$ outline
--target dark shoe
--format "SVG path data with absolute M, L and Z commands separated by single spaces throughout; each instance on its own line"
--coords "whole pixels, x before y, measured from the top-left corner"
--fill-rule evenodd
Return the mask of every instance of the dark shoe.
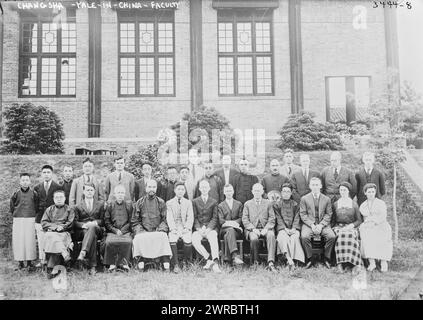
M 310 260 L 310 262 L 309 260 L 305 266 L 305 269 L 309 269 L 314 265 L 313 261 Z
M 325 267 L 329 269 L 331 269 L 331 265 L 329 261 L 327 260 L 325 260 L 324 263 Z

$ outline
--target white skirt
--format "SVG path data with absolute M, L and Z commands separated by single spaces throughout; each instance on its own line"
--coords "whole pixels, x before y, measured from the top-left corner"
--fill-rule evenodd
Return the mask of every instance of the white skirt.
M 164 256 L 172 256 L 172 254 L 167 234 L 164 232 L 158 232 L 142 232 L 136 235 L 133 240 L 133 257 L 140 257 L 152 259 Z
M 12 247 L 15 261 L 28 261 L 35 260 L 37 257 L 36 245 L 35 226 L 35 216 L 30 218 L 13 218 L 12 235 Z

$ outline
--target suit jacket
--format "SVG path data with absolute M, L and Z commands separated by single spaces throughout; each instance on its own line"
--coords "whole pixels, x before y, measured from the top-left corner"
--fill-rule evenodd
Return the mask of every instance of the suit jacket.
M 300 170 L 292 174 L 291 181 L 293 188 L 293 192 L 292 196 L 294 200 L 298 203 L 300 203 L 301 197 L 311 192 L 309 185 L 311 178 L 315 177 L 319 177 L 319 172 L 312 170 L 309 169 L 308 175 L 308 179 L 306 180 L 301 168 L 300 169 Z
M 312 193 L 308 193 L 308 194 L 302 197 L 300 203 L 300 215 L 302 222 L 306 225 L 310 227 L 315 223 L 315 210 L 314 199 Z M 320 192 L 319 201 L 319 223 L 325 227 L 330 226 L 332 215 L 332 208 L 331 199 Z
M 282 167 L 281 165 L 280 172 L 281 174 L 291 179 L 293 173 L 301 169 L 301 167 L 297 165 L 293 164 L 292 163 L 291 168 L 292 170 L 290 175 L 289 172 L 288 167 L 285 163 Z
M 36 208 L 36 212 L 35 223 L 40 223 L 44 213 L 47 208 L 53 205 L 54 205 L 53 195 L 55 191 L 59 190 L 63 190 L 62 186 L 61 186 L 52 180 L 47 195 L 44 188 L 44 181 L 37 184 L 34 188 L 34 189 L 38 195 L 38 207 Z
M 110 201 L 110 202 L 116 200 L 114 193 L 114 189 L 117 185 L 122 184 L 125 188 L 125 192 L 126 190 L 124 201 L 132 201 L 134 198 L 134 194 L 135 180 L 133 175 L 125 170 L 121 172 L 121 179 L 119 182 L 119 172 L 115 171 L 111 173 L 106 177 L 105 184 L 105 200 Z
M 194 219 L 193 206 L 191 201 L 185 198 L 181 198 L 181 203 L 179 206 L 178 201 L 176 195 L 175 197 L 166 202 L 167 214 L 167 223 L 169 228 L 169 232 L 172 232 L 173 230 L 177 230 L 175 219 L 180 206 L 181 211 L 181 215 L 183 227 L 191 231 L 193 227 Z
M 261 184 L 263 185 L 264 193 L 263 197 L 267 198 L 267 195 L 270 191 L 275 190 L 281 192 L 282 188 L 282 185 L 286 183 L 290 183 L 290 179 L 286 176 L 282 174 L 276 175 L 272 175 L 271 173 L 266 175 L 262 178 Z
M 229 170 L 229 185 L 230 183 L 233 187 L 234 185 L 235 179 L 239 172 L 237 169 L 231 167 Z M 225 178 L 224 169 L 222 168 L 217 170 L 216 170 L 214 174 L 218 176 L 221 179 L 222 183 L 222 195 L 223 193 L 223 188 L 226 183 Z
M 79 204 L 74 207 L 75 216 L 74 225 L 76 229 L 82 229 L 82 225 L 90 221 L 97 221 L 98 226 L 100 227 L 104 226 L 104 212 L 105 214 L 104 205 L 104 200 L 97 201 L 99 200 L 94 199 L 92 209 L 90 212 L 88 209 L 85 200 L 81 201 Z
M 206 204 L 201 197 L 201 196 L 196 198 L 192 201 L 193 205 L 194 219 L 194 229 L 196 230 L 200 229 L 203 225 L 212 230 L 218 229 L 218 223 L 217 210 L 218 202 L 209 195 Z
M 139 201 L 138 200 L 146 195 L 146 189 L 145 180 L 143 176 L 141 179 L 135 181 L 134 191 L 134 195 L 135 201 Z M 162 185 L 158 180 L 154 179 L 157 183 L 157 187 L 156 194 L 159 198 L 162 194 Z
M 321 192 L 323 193 L 331 198 L 336 195 L 339 196 L 339 187 L 340 183 L 344 182 L 348 182 L 352 185 L 352 189 L 350 193 L 352 199 L 356 195 L 357 189 L 357 185 L 354 173 L 350 170 L 343 166 L 342 165 L 339 173 L 338 171 L 338 175 L 336 179 L 334 177 L 333 167 L 329 166 L 324 168 L 322 172 L 321 171 L 322 188 Z
M 370 175 L 370 179 L 367 179 L 367 175 L 363 167 L 355 175 L 357 183 L 357 200 L 359 206 L 367 199 L 365 195 L 363 190 L 364 186 L 368 183 L 374 183 L 377 187 L 376 193 L 376 197 L 380 199 L 386 192 L 385 185 L 385 178 L 384 174 L 379 169 L 373 168 Z
M 235 221 L 241 226 L 243 210 L 243 206 L 241 202 L 234 199 L 233 200 L 233 205 L 231 210 L 229 206 L 225 200 L 220 203 L 217 208 L 218 212 L 219 225 L 221 226 L 227 221 Z
M 83 199 L 84 176 L 83 175 L 78 178 L 73 180 L 69 196 L 69 205 L 74 206 L 80 204 Z M 92 181 L 90 181 L 94 184 L 95 188 L 94 199 L 97 201 L 106 201 L 105 197 L 103 187 L 97 179 L 92 174 Z
M 270 210 L 272 203 L 269 199 L 262 199 L 259 206 L 254 199 L 252 199 L 245 202 L 243 210 L 242 221 L 245 231 L 245 236 L 248 240 L 248 235 L 253 229 L 257 228 L 259 221 L 261 222 L 263 228 L 265 228 L 269 230 L 273 230 L 275 226 L 275 216 L 273 210 Z
M 215 175 L 211 175 L 213 176 L 207 177 L 206 176 L 200 181 L 204 180 L 208 181 L 210 186 L 210 190 L 208 195 L 215 199 L 219 204 L 224 199 L 223 188 L 223 183 L 219 176 Z M 199 181 L 196 186 L 194 194 L 194 198 L 201 196 L 201 193 L 199 189 Z
M 66 196 L 65 204 L 69 205 L 69 197 L 72 184 L 73 180 L 74 179 L 72 179 L 67 182 L 68 181 L 63 180 L 63 184 L 62 182 L 61 186 L 65 192 L 65 198 Z
M 259 182 L 258 177 L 254 175 L 248 174 L 239 173 L 235 178 L 234 185 L 234 198 L 244 204 L 248 200 L 252 199 L 253 197 L 252 191 L 252 187 L 254 184 Z

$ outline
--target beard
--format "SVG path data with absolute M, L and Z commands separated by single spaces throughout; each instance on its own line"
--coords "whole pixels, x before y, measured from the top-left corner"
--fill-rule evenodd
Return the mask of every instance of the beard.
M 149 198 L 153 198 L 156 194 L 156 192 L 154 191 L 150 191 L 147 193 Z

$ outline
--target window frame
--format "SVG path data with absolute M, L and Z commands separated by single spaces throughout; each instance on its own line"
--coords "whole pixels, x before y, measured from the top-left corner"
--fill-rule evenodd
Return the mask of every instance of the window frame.
M 217 47 L 218 97 L 237 97 L 275 96 L 274 47 L 273 10 L 268 9 L 264 10 L 252 9 L 244 10 L 235 9 L 231 10 L 217 10 Z M 238 57 L 252 57 L 252 93 L 239 93 L 238 72 Z M 269 57 L 271 66 L 270 70 L 271 78 L 271 93 L 258 93 L 257 82 L 257 57 Z M 229 57 L 233 59 L 233 93 L 229 94 L 225 93 L 221 93 L 220 80 L 220 66 L 219 59 L 224 57 L 227 58 Z M 238 52 L 238 46 L 237 23 L 251 23 L 251 52 Z M 256 51 L 256 23 L 265 23 L 269 23 L 270 52 L 266 52 Z M 233 52 L 219 52 L 220 45 L 219 28 L 219 23 L 232 23 L 232 42 Z
M 122 10 L 118 13 L 117 31 L 118 33 L 118 60 L 117 81 L 118 79 L 117 91 L 118 97 L 128 98 L 135 97 L 176 97 L 176 63 L 175 44 L 176 40 L 175 31 L 175 15 L 174 10 L 161 10 L 160 12 L 153 10 L 144 10 L 142 13 L 135 10 L 135 13 Z M 135 58 L 135 94 L 121 94 L 121 58 Z M 154 94 L 140 94 L 140 58 L 154 58 Z M 173 62 L 173 94 L 160 94 L 159 69 L 159 58 L 172 58 Z M 129 53 L 127 52 L 121 53 L 121 23 L 131 23 L 135 24 L 135 51 Z M 153 23 L 154 39 L 154 51 L 142 53 L 140 51 L 140 35 L 139 24 L 141 23 Z M 158 37 L 159 32 L 158 23 L 172 23 L 172 52 L 159 52 L 158 48 L 159 44 Z
M 75 46 L 75 52 L 62 52 L 62 28 L 57 28 L 57 51 L 52 53 L 50 52 L 42 52 L 42 23 L 55 23 L 53 20 L 53 15 L 31 16 L 21 15 L 19 23 L 19 55 L 18 78 L 18 98 L 76 98 L 77 68 L 77 40 Z M 37 73 L 36 95 L 27 95 L 22 93 L 23 77 L 23 63 L 25 58 L 37 58 Z M 42 74 L 42 60 L 55 58 L 56 62 L 56 94 L 41 94 Z M 75 94 L 61 94 L 61 74 L 62 76 L 61 64 L 63 58 L 71 58 L 75 59 Z M 37 52 L 26 53 L 23 51 L 24 43 L 24 37 L 23 26 L 28 23 L 37 23 Z M 75 16 L 68 16 L 66 22 L 67 23 L 73 23 L 77 26 Z M 76 35 L 77 38 L 77 31 L 75 31 Z

